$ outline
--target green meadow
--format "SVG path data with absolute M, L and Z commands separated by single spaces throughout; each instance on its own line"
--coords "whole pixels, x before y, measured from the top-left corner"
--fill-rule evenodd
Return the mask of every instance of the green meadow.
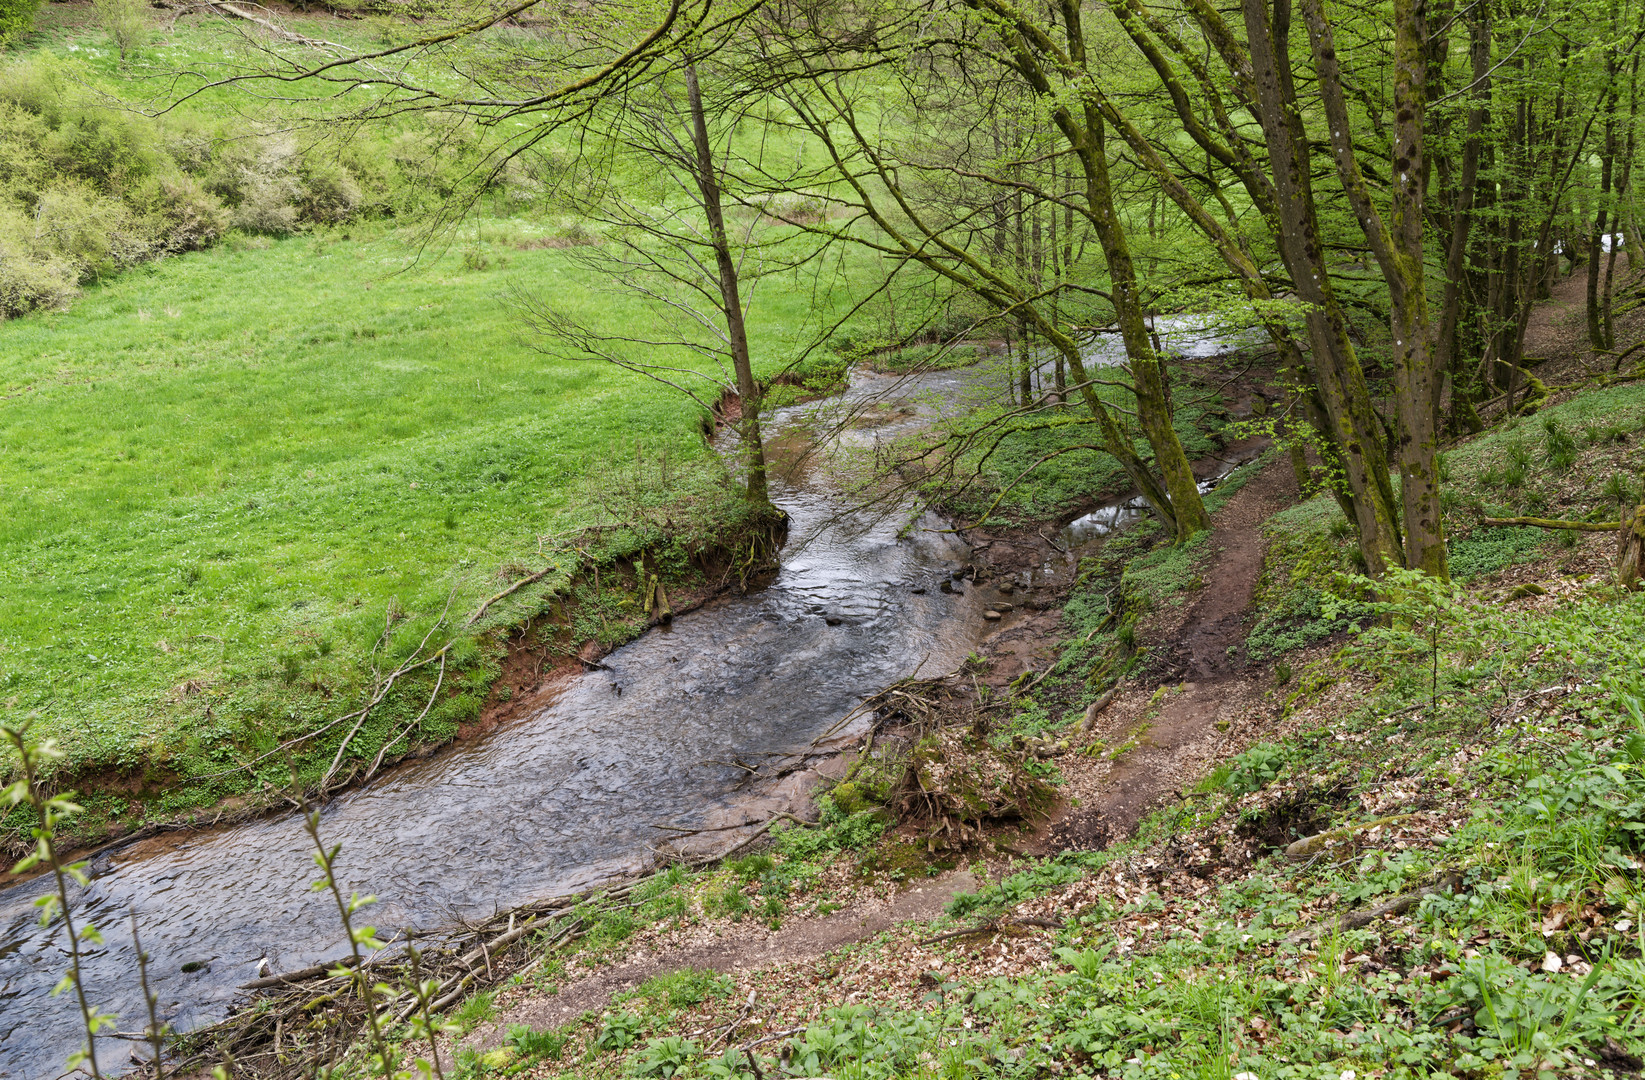
M 602 363 L 556 360 L 531 349 L 503 295 L 516 282 L 582 317 L 620 325 L 644 317 L 622 289 L 590 278 L 559 249 L 513 247 L 530 241 L 531 225 L 489 222 L 486 257 L 415 250 L 396 232 L 238 242 L 141 267 L 93 289 L 67 310 L 0 323 L 0 487 L 8 511 L 0 521 L 0 701 L 9 720 L 37 713 L 37 730 L 62 742 L 72 771 L 112 765 L 149 770 L 151 782 L 208 774 L 359 703 L 389 610 L 408 616 L 387 651 L 405 655 L 448 604 L 454 620 L 521 573 L 548 565 L 541 538 L 615 520 L 622 471 L 662 468 L 668 486 L 647 496 L 660 505 L 687 498 L 712 511 L 725 471 L 701 439 L 701 410 L 676 392 Z M 803 320 L 811 294 L 766 287 L 755 312 L 766 364 L 787 350 L 782 330 Z M 244 778 L 168 793 L 168 805 L 184 806 L 244 786 Z M 490 626 L 531 615 L 542 594 L 525 592 L 493 610 Z M 437 736 L 478 706 L 474 695 L 430 719 Z

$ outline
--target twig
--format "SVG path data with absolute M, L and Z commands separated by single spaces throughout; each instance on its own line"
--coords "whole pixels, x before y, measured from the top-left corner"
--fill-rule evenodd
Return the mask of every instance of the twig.
M 555 564 L 551 564 L 540 571 L 520 579 L 501 591 L 482 602 L 463 624 L 465 628 L 472 626 L 485 615 L 491 604 L 505 598 L 524 586 L 540 580 L 559 567 Z

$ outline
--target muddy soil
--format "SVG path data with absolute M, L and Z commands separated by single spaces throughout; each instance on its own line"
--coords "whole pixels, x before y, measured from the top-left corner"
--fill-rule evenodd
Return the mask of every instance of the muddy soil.
M 1143 629 L 1165 663 L 1152 680 L 1170 688 L 1155 714 L 1146 718 L 1122 707 L 1108 711 L 1105 727 L 1110 745 L 1122 745 L 1128 735 L 1138 744 L 1111 766 L 1103 792 L 1053 825 L 1049 835 L 1052 848 L 1087 847 L 1131 835 L 1143 817 L 1165 797 L 1202 772 L 1204 763 L 1219 756 L 1234 716 L 1249 709 L 1267 687 L 1266 671 L 1247 672 L 1242 646 L 1251 627 L 1253 594 L 1261 573 L 1266 546 L 1260 523 L 1297 500 L 1295 479 L 1287 463 L 1275 461 L 1238 492 L 1215 517 L 1217 550 L 1202 576 L 1207 583 L 1179 621 Z

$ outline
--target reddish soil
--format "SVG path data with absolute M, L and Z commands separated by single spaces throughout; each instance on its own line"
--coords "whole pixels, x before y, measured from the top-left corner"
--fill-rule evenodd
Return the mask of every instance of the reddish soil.
M 1222 542 L 1202 576 L 1206 582 L 1165 654 L 1171 676 L 1181 680 L 1145 728 L 1134 733 L 1139 745 L 1114 764 L 1105 791 L 1051 832 L 1053 837 L 1128 836 L 1160 799 L 1193 775 L 1207 748 L 1224 740 L 1216 724 L 1232 722 L 1234 713 L 1247 707 L 1260 689 L 1238 664 L 1247 633 L 1251 604 L 1267 547 L 1260 523 L 1294 502 L 1298 491 L 1288 463 L 1273 462 L 1235 495 L 1215 517 L 1215 539 Z

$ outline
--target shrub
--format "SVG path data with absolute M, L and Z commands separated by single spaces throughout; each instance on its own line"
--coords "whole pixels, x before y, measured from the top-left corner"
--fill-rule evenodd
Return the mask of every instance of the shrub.
M 152 178 L 133 193 L 129 200 L 145 214 L 153 237 L 153 247 L 156 253 L 174 254 L 203 249 L 215 243 L 227 231 L 229 216 L 220 202 L 191 177 L 185 174 Z
M 110 36 L 119 52 L 123 64 L 148 41 L 149 23 L 144 0 L 93 0 L 93 5 L 99 22 Z
M 32 29 L 34 17 L 39 7 L 39 0 L 0 0 L 0 46 L 8 42 Z
M 337 164 L 306 160 L 300 172 L 301 190 L 298 196 L 298 205 L 303 219 L 317 223 L 338 223 L 348 220 L 354 216 L 362 200 L 360 188 L 348 170 Z
M 0 205 L 0 317 L 13 317 L 34 309 L 58 307 L 77 295 L 77 273 L 72 263 L 60 253 L 40 250 L 33 244 L 28 222 L 13 210 Z

